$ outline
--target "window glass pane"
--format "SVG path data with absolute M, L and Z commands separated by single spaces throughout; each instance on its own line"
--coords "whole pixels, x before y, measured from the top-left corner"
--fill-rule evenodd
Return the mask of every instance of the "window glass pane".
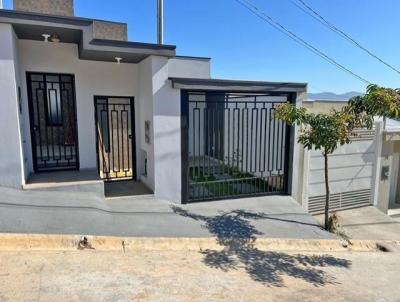
M 53 88 L 49 87 L 48 87 L 47 91 L 48 99 L 47 109 L 48 119 L 48 123 L 51 125 L 61 125 L 62 123 L 62 114 L 61 101 L 59 85 L 58 83 L 56 84 L 52 84 Z
M 34 81 L 43 81 L 43 75 L 39 75 L 33 74 L 31 76 L 31 80 Z

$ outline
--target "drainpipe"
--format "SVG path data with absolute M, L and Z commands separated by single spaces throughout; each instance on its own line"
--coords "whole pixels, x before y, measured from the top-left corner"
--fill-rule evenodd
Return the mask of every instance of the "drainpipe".
M 158 30 L 157 31 L 158 39 L 158 44 L 164 44 L 164 1 L 162 0 L 157 0 L 157 24 L 158 22 L 157 26 Z

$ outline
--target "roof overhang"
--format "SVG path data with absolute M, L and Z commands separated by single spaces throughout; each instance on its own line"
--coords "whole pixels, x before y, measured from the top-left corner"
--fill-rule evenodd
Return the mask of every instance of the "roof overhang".
M 63 43 L 74 43 L 79 45 L 79 55 L 81 59 L 101 61 L 111 61 L 115 62 L 115 57 L 122 57 L 124 63 L 138 63 L 149 56 L 153 55 L 169 57 L 175 57 L 176 53 L 176 46 L 122 41 L 94 39 L 93 35 L 92 26 L 94 22 L 103 20 L 87 19 L 87 18 L 46 15 L 34 13 L 21 12 L 9 10 L 0 10 L 0 23 L 7 23 L 12 25 L 17 36 L 20 39 L 43 41 L 42 34 L 57 34 Z
M 306 92 L 307 88 L 307 83 L 274 82 L 250 81 L 218 79 L 208 79 L 186 78 L 175 78 L 169 78 L 172 83 L 172 87 L 176 89 L 202 91 L 206 91 L 251 92 L 258 92 L 262 93 L 269 92 L 285 92 L 290 93 L 295 92 L 297 93 L 302 92 Z

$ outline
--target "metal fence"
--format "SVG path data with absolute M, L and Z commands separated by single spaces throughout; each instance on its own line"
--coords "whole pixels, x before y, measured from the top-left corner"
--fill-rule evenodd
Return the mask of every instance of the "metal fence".
M 273 194 L 282 194 L 287 192 L 289 141 L 290 128 L 282 121 L 274 118 L 274 113 L 278 105 L 289 101 L 290 94 L 255 94 L 233 93 L 197 92 L 186 92 L 183 96 L 183 102 L 186 106 L 183 117 L 187 122 L 184 148 L 187 161 L 184 165 L 183 181 L 184 195 L 188 202 Z

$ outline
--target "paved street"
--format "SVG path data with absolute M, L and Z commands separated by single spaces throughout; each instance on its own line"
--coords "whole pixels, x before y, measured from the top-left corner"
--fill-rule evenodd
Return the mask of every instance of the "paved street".
M 271 252 L 254 249 L 243 250 L 243 247 L 235 250 L 221 252 L 208 250 L 199 252 L 155 251 L 135 253 L 83 251 L 71 252 L 0 252 L 0 301 L 160 301 L 164 302 L 175 301 L 261 301 L 265 302 L 272 301 L 358 301 L 367 302 L 400 301 L 399 289 L 400 277 L 398 270 L 400 254 L 396 253 L 298 253 Z

